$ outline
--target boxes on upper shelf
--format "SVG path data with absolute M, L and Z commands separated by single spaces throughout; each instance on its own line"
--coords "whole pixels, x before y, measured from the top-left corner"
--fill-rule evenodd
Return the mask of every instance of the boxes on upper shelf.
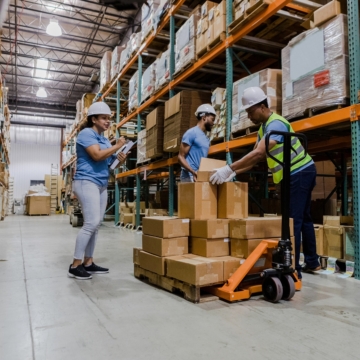
M 100 91 L 107 84 L 111 81 L 111 70 L 112 52 L 110 51 L 106 51 L 101 61 L 100 68 Z
M 169 49 L 165 51 L 164 51 L 159 58 L 156 63 L 156 76 L 155 89 L 156 91 L 162 87 L 164 85 L 170 81 L 170 51 Z
M 337 105 L 345 105 L 348 101 L 350 95 L 349 82 L 348 48 L 347 43 L 348 30 L 347 21 L 347 16 L 341 14 L 330 21 L 316 28 L 307 31 L 292 39 L 288 45 L 282 50 L 283 94 L 282 115 L 288 119 L 292 119 L 301 116 L 305 116 L 306 112 L 310 109 L 314 111 Z
M 163 149 L 164 127 L 164 112 L 165 110 L 164 106 L 159 106 L 147 115 L 146 122 L 146 157 L 150 159 L 158 157 L 163 155 Z
M 121 54 L 125 47 L 126 46 L 116 46 L 112 53 L 111 64 L 110 79 L 114 79 L 115 76 L 119 73 L 120 65 Z
M 138 131 L 137 144 L 137 164 L 140 164 L 147 160 L 146 153 L 146 129 L 144 129 L 139 132 Z
M 141 102 L 143 102 L 149 98 L 155 91 L 156 71 L 157 60 L 155 62 L 148 66 L 146 70 L 143 73 L 141 86 L 142 86 L 141 98 Z
M 269 107 L 271 111 L 281 115 L 282 109 L 282 71 L 273 69 L 265 69 L 239 80 L 233 84 L 233 106 L 232 133 L 255 125 L 250 120 L 246 111 L 240 111 L 242 104 L 242 96 L 245 89 L 255 86 L 261 88 L 265 93 L 267 95 Z
M 198 91 L 190 91 L 186 90 L 180 92 L 170 99 L 165 102 L 164 139 L 164 151 L 169 152 L 178 152 L 181 144 L 182 137 L 187 130 L 192 127 L 197 125 L 197 119 L 194 114 L 196 110 L 201 104 L 209 102 L 210 98 L 209 93 Z
M 180 218 L 185 218 L 202 220 L 207 219 L 216 219 L 217 215 L 217 187 L 207 182 L 196 182 L 192 183 L 180 183 L 178 186 L 178 212 Z
M 138 90 L 139 78 L 138 69 L 131 78 L 129 82 L 129 99 L 128 108 L 129 112 L 138 107 Z

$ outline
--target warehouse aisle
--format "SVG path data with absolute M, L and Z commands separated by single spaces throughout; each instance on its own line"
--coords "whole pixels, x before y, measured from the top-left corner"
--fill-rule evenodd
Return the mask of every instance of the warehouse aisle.
M 231 305 L 221 301 L 197 305 L 188 302 L 177 296 L 142 283 L 133 277 L 132 258 L 132 248 L 141 244 L 141 236 L 130 231 L 114 229 L 109 222 L 101 227 L 95 260 L 99 265 L 110 266 L 110 274 L 94 276 L 91 281 L 76 281 L 67 277 L 67 269 L 71 261 L 77 230 L 68 225 L 68 216 L 59 215 L 48 217 L 13 216 L 0 223 L 0 350 L 1 360 L 63 360 L 68 358 L 87 359 L 120 359 L 124 360 L 143 359 L 167 360 L 172 359 L 224 359 L 229 356 L 256 359 L 320 359 L 355 358 L 354 333 L 359 333 L 360 323 L 360 282 L 353 279 L 338 279 L 334 276 L 314 275 L 305 275 L 303 291 L 296 294 L 293 301 L 280 304 L 271 304 L 259 299 Z

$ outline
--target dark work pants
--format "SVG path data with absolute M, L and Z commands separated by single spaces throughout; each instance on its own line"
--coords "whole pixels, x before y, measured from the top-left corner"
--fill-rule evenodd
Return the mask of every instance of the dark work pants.
M 301 240 L 302 241 L 304 257 L 308 268 L 315 268 L 319 266 L 319 260 L 316 251 L 316 241 L 313 223 L 310 212 L 311 204 L 311 194 L 316 182 L 316 168 L 314 163 L 303 170 L 295 174 L 290 176 L 291 181 L 290 188 L 290 217 L 294 219 L 295 251 L 295 267 L 300 275 L 301 266 L 299 264 Z

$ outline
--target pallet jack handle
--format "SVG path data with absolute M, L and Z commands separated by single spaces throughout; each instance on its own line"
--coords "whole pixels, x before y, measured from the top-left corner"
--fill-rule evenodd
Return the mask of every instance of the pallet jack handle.
M 305 135 L 300 133 L 276 131 L 272 130 L 267 133 L 265 137 L 266 155 L 283 167 L 283 178 L 281 182 L 281 200 L 282 222 L 282 227 L 281 240 L 290 240 L 290 230 L 289 226 L 290 216 L 290 177 L 291 167 L 303 160 L 307 155 L 307 139 Z M 284 140 L 283 147 L 283 162 L 273 156 L 270 151 L 269 147 L 270 137 L 273 135 L 278 135 L 283 136 Z M 293 141 L 292 138 L 296 138 L 296 140 L 302 140 L 302 147 L 299 148 L 300 152 L 304 151 L 304 155 L 300 158 L 293 162 L 291 153 L 295 151 L 295 158 L 297 152 L 292 145 Z

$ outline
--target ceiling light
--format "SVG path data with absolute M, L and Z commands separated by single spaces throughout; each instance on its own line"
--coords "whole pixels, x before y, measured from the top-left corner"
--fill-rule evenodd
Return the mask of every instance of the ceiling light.
M 40 87 L 36 94 L 37 97 L 43 98 L 47 98 L 47 94 L 44 87 Z
M 46 33 L 51 36 L 57 37 L 62 35 L 62 31 L 59 25 L 57 20 L 55 19 L 51 19 L 49 25 L 47 26 Z

